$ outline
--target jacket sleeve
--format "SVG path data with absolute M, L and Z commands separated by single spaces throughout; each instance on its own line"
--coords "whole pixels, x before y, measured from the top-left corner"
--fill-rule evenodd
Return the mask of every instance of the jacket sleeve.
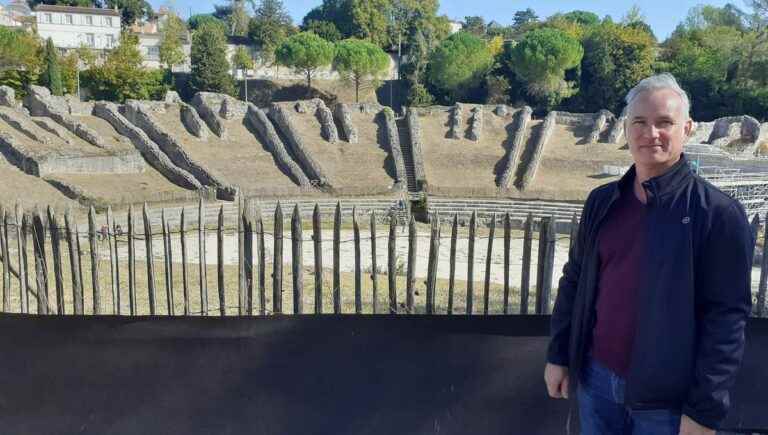
M 725 418 L 730 406 L 729 389 L 734 385 L 737 372 L 740 367 L 745 343 L 745 325 L 751 309 L 751 271 L 754 248 L 754 238 L 743 208 L 734 202 L 713 217 L 706 243 L 702 247 L 702 255 L 696 275 L 695 299 L 698 331 L 694 378 L 682 412 L 703 426 L 716 429 Z
M 562 276 L 559 281 L 557 294 L 551 318 L 550 331 L 550 341 L 547 353 L 547 362 L 562 366 L 569 366 L 569 346 L 572 314 L 581 270 L 584 252 L 588 214 L 593 195 L 590 195 L 585 203 L 582 213 L 577 235 L 569 251 L 568 259 L 563 268 Z

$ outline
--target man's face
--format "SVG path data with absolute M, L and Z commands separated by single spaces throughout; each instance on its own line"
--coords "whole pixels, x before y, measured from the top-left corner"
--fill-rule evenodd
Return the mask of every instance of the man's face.
M 636 165 L 651 169 L 662 169 L 670 167 L 679 160 L 685 142 L 691 131 L 692 122 L 684 112 L 681 97 L 671 89 L 661 89 L 642 92 L 635 100 L 626 119 L 626 129 L 629 148 Z

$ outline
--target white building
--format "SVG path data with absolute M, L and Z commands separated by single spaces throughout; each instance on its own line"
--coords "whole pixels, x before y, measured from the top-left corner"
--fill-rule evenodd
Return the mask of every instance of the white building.
M 31 10 L 25 0 L 14 0 L 9 2 L 7 6 L 0 5 L 0 25 L 8 27 L 22 27 L 26 24 L 30 23 L 29 19 L 31 16 Z
M 45 39 L 52 38 L 55 47 L 66 50 L 78 48 L 83 45 L 96 50 L 107 50 L 116 47 L 119 43 L 121 28 L 121 16 L 119 10 L 49 5 L 39 4 L 34 11 L 36 18 L 38 33 L 41 38 Z

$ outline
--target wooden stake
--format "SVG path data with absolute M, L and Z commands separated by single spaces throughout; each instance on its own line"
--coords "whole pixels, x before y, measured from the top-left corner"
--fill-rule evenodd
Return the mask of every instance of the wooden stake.
M 321 218 L 319 205 L 316 202 L 313 213 L 313 232 L 314 254 L 314 268 L 315 298 L 315 314 L 321 314 L 323 311 L 323 269 L 322 246 L 322 239 Z
M 292 273 L 293 295 L 293 310 L 294 314 L 303 314 L 303 270 L 302 239 L 303 235 L 302 226 L 298 202 L 294 208 L 291 222 L 292 244 Z

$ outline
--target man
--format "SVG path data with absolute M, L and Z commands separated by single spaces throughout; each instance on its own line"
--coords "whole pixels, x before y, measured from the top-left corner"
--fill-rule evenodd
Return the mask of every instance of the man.
M 751 308 L 750 276 L 754 239 L 741 205 L 692 172 L 681 148 L 692 129 L 687 96 L 670 74 L 647 77 L 628 93 L 625 132 L 634 164 L 620 180 L 594 189 L 585 204 L 579 231 L 564 268 L 551 321 L 551 336 L 544 376 L 550 397 L 567 398 L 576 391 L 582 434 L 714 434 L 729 409 L 729 394 L 743 355 L 745 323 Z

